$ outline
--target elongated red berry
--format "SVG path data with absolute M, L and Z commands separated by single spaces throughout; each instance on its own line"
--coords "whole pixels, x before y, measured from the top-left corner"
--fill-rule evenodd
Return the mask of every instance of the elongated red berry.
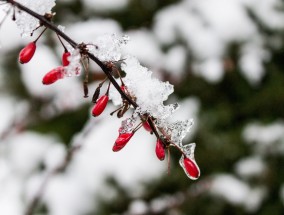
M 68 59 L 71 54 L 70 52 L 66 51 L 65 51 L 62 56 L 62 65 L 64 66 L 68 66 L 70 62 Z
M 125 133 L 119 134 L 118 138 L 116 140 L 112 150 L 115 152 L 120 151 L 128 142 L 134 134 L 133 132 L 129 133 Z
M 160 161 L 161 159 L 161 161 L 165 159 L 165 148 L 163 143 L 159 138 L 156 143 L 156 149 L 155 147 L 156 156 L 157 156 Z
M 98 99 L 96 104 L 94 106 L 92 110 L 92 115 L 95 117 L 100 115 L 104 110 L 105 109 L 109 99 L 108 95 L 104 95 L 102 96 Z
M 147 121 L 146 121 L 142 123 L 143 126 L 146 131 L 151 132 L 152 132 L 152 129 Z
M 65 67 L 61 66 L 56 68 L 50 71 L 43 77 L 42 82 L 44 85 L 48 85 L 53 83 L 60 79 L 64 78 L 64 68 Z
M 183 160 L 183 162 L 185 170 L 189 176 L 192 176 L 189 178 L 193 179 L 197 179 L 200 175 L 200 171 L 199 168 L 194 160 L 193 160 L 189 158 L 185 157 Z
M 22 49 L 19 54 L 19 61 L 21 64 L 28 63 L 32 58 L 35 52 L 36 48 L 36 44 L 35 42 L 31 42 Z

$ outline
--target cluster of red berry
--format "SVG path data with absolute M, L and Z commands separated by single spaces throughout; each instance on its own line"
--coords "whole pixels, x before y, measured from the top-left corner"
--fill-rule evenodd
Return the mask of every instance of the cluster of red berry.
M 145 130 L 150 132 L 153 133 L 152 129 L 148 122 L 144 120 L 134 129 L 130 132 L 122 132 L 123 128 L 121 126 L 119 129 L 119 135 L 115 142 L 115 143 L 112 150 L 115 152 L 120 151 L 127 144 L 134 134 L 139 128 L 143 126 Z M 104 80 L 98 87 L 95 92 L 92 100 L 95 104 L 93 108 L 92 109 L 92 115 L 95 117 L 99 116 L 105 109 L 109 100 L 109 86 L 105 94 L 99 98 L 100 89 L 104 82 Z M 159 139 L 157 140 L 156 149 L 156 153 L 157 157 L 161 160 L 164 160 L 165 156 L 165 144 Z M 117 114 L 119 118 L 123 116 L 124 112 L 126 112 L 129 108 L 124 109 L 125 105 L 125 104 L 129 104 L 124 99 L 124 105 L 113 112 L 112 111 L 111 116 L 114 112 L 118 112 L 118 114 Z M 129 96 L 129 94 L 126 87 L 122 81 L 121 89 L 124 92 Z M 129 105 L 126 106 L 129 107 Z
M 148 117 L 141 117 L 141 122 L 135 128 L 130 131 L 123 131 L 123 126 L 118 129 L 119 134 L 113 146 L 112 150 L 115 152 L 119 151 L 126 146 L 135 133 L 139 128 L 144 127 L 144 129 L 152 134 L 153 132 L 152 128 L 148 122 Z M 109 89 L 110 83 L 107 90 L 105 94 L 99 98 L 100 90 L 104 82 L 100 83 L 93 96 L 93 101 L 95 104 L 92 109 L 92 116 L 96 117 L 103 113 L 106 107 L 109 100 Z M 197 179 L 200 175 L 200 171 L 192 155 L 188 156 L 186 152 L 179 148 L 183 154 L 180 163 L 188 177 L 192 179 Z M 166 140 L 159 138 L 157 138 L 156 144 L 155 151 L 157 158 L 161 161 L 165 159 L 165 151 L 170 148 L 171 143 L 167 144 Z M 112 115 L 114 112 L 118 112 L 117 115 L 119 118 L 123 116 L 124 107 L 129 107 L 126 105 L 127 101 L 123 100 L 124 105 L 119 108 L 110 114 Z M 121 90 L 128 96 L 132 98 L 132 97 L 128 91 L 122 80 Z M 124 109 L 127 111 L 129 108 Z
M 42 82 L 44 85 L 48 85 L 53 83 L 60 79 L 64 78 L 65 74 L 65 69 L 64 67 L 68 66 L 70 62 L 69 63 L 69 58 L 71 55 L 71 54 L 67 49 L 62 42 L 59 37 L 58 37 L 64 48 L 64 52 L 62 55 L 62 66 L 57 67 L 46 73 L 42 80 Z M 35 53 L 36 49 L 36 43 L 41 36 L 42 34 L 45 30 L 44 30 L 35 41 L 31 42 L 22 49 L 19 54 L 19 62 L 22 64 L 28 63 L 33 57 Z
M 176 146 L 180 150 L 182 154 L 182 158 L 180 160 L 180 164 L 183 168 L 188 177 L 192 179 L 197 179 L 200 175 L 200 171 L 192 155 L 190 155 L 194 153 L 188 153 L 184 151 L 184 149 L 173 144 L 168 140 L 170 138 L 164 138 L 164 135 L 155 135 L 157 136 L 155 151 L 157 158 L 161 161 L 165 159 L 165 151 L 171 146 Z M 145 116 L 140 116 L 141 121 L 134 129 L 130 129 L 130 131 L 125 131 L 123 127 L 119 127 L 119 135 L 115 141 L 112 150 L 115 152 L 119 151 L 126 146 L 137 130 L 144 126 L 146 131 L 150 132 L 151 134 L 155 132 L 153 130 L 154 128 L 157 134 L 157 129 L 155 125 L 155 119 L 148 115 Z M 71 55 L 62 42 L 59 36 L 58 37 L 61 43 L 64 48 L 64 52 L 62 55 L 62 65 L 46 73 L 42 80 L 42 84 L 48 85 L 53 83 L 60 79 L 64 78 L 66 72 L 66 68 L 71 63 L 69 58 Z M 92 109 L 92 115 L 96 117 L 103 113 L 108 103 L 109 99 L 109 91 L 111 82 L 110 81 L 106 93 L 100 97 L 100 90 L 106 79 L 101 82 L 95 91 L 92 100 L 95 104 Z M 36 50 L 36 43 L 44 31 L 43 31 L 36 40 L 30 43 L 22 49 L 19 55 L 19 60 L 21 64 L 28 63 L 32 58 Z M 121 82 L 121 89 L 127 96 L 135 101 L 135 96 L 133 96 L 128 92 L 127 88 L 123 82 L 119 71 L 116 67 L 113 62 L 105 62 L 106 66 L 112 69 L 115 68 L 120 78 Z M 127 100 L 122 99 L 123 105 L 115 111 L 110 114 L 117 112 L 118 119 L 119 118 L 123 117 L 124 114 L 131 106 Z M 149 123 L 149 118 L 152 125 L 151 127 Z M 81 46 L 85 47 L 86 50 L 86 46 Z

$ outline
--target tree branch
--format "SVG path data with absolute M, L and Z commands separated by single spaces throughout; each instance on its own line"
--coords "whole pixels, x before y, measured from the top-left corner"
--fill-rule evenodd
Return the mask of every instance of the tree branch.
M 32 215 L 33 212 L 38 205 L 40 201 L 48 183 L 51 177 L 60 172 L 66 169 L 66 168 L 70 163 L 76 151 L 82 146 L 80 145 L 75 145 L 70 148 L 67 153 L 65 157 L 63 162 L 56 168 L 49 172 L 40 187 L 38 191 L 28 206 L 25 215 Z M 74 48 L 79 48 L 80 44 L 77 43 L 73 40 L 48 19 L 44 16 L 37 13 L 23 5 L 13 0 L 0 0 L 1 1 L 9 3 L 13 6 L 18 8 L 18 9 L 27 13 L 40 21 L 40 24 L 53 31 L 62 38 Z M 88 51 L 85 54 L 100 67 L 105 74 L 109 80 L 120 94 L 122 98 L 128 101 L 135 109 L 138 108 L 138 104 L 122 90 L 120 86 L 116 81 L 112 75 L 112 71 L 111 68 L 107 67 L 105 63 L 99 60 L 98 58 Z M 146 117 L 149 124 L 156 137 L 161 138 L 155 126 L 152 118 L 151 118 L 149 114 Z M 163 143 L 167 146 L 169 146 L 170 140 L 165 140 L 167 141 Z M 158 128 L 162 134 L 163 132 L 163 128 Z
M 21 10 L 24 11 L 34 17 L 38 19 L 41 23 L 43 25 L 56 33 L 60 36 L 74 48 L 77 48 L 79 44 L 77 43 L 73 40 L 67 35 L 63 32 L 55 25 L 49 20 L 47 19 L 43 16 L 35 12 L 21 4 L 13 0 L 3 0 L 15 6 Z M 125 93 L 120 87 L 118 83 L 116 81 L 111 74 L 111 69 L 110 69 L 101 61 L 95 56 L 92 53 L 88 52 L 87 54 L 89 58 L 95 62 L 103 71 L 106 75 L 110 81 L 123 98 L 127 100 L 135 109 L 138 107 L 137 103 L 128 96 Z M 149 116 L 148 122 L 152 129 L 156 137 L 159 138 L 159 134 L 153 122 Z

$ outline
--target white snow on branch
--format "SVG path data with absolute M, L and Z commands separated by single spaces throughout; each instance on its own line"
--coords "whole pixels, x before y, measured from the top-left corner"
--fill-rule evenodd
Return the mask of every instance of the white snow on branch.
M 27 12 L 20 11 L 20 12 L 16 14 L 16 23 L 18 27 L 21 31 L 21 35 L 24 37 L 29 36 L 33 31 L 33 30 L 37 28 L 40 24 L 39 20 L 26 13 Z M 17 0 L 17 1 L 25 6 L 41 15 L 45 15 L 47 13 L 51 13 L 51 9 L 56 5 L 55 0 Z
M 117 61 L 121 59 L 122 53 L 121 55 L 122 49 L 121 51 L 122 46 L 126 44 L 128 42 L 129 38 L 128 36 L 119 37 L 115 34 L 106 34 L 104 35 L 98 36 L 93 42 L 93 43 L 88 46 L 90 52 L 93 54 L 102 61 Z
M 177 103 L 166 105 L 164 103 L 174 91 L 173 85 L 168 82 L 163 82 L 152 76 L 152 71 L 148 70 L 148 68 L 142 66 L 136 58 L 132 56 L 126 56 L 121 66 L 121 70 L 127 74 L 123 79 L 125 85 L 129 94 L 136 102 L 139 107 L 135 111 L 135 113 L 133 117 L 126 120 L 135 121 L 131 125 L 126 127 L 133 128 L 136 120 L 137 114 L 141 115 L 148 114 L 155 118 L 155 122 L 158 127 L 163 129 L 166 133 L 167 137 L 164 137 L 170 139 L 176 146 L 183 147 L 182 140 L 190 130 L 194 120 L 173 120 L 172 116 L 179 107 Z M 114 92 L 113 88 L 111 88 L 110 98 L 114 101 L 114 104 L 121 104 L 121 99 L 119 94 Z

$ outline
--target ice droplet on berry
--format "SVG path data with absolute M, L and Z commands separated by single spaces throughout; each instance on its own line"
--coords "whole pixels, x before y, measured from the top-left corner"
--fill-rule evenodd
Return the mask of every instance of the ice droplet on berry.
M 120 134 L 132 132 L 135 126 L 136 120 L 138 120 L 134 117 L 129 117 L 131 118 L 128 118 L 122 121 L 121 123 L 120 132 L 119 130 Z
M 198 166 L 195 161 L 195 160 L 189 158 L 184 156 L 183 154 L 182 156 L 179 163 L 180 163 L 180 164 L 184 170 L 186 174 L 190 179 L 194 180 L 198 179 L 200 175 L 200 171 Z
M 184 170 L 186 174 L 190 179 L 195 180 L 200 176 L 200 170 L 195 160 L 194 155 L 195 148 L 196 144 L 195 143 L 191 143 L 191 144 L 184 145 L 181 149 L 184 153 L 180 159 L 179 163 Z

